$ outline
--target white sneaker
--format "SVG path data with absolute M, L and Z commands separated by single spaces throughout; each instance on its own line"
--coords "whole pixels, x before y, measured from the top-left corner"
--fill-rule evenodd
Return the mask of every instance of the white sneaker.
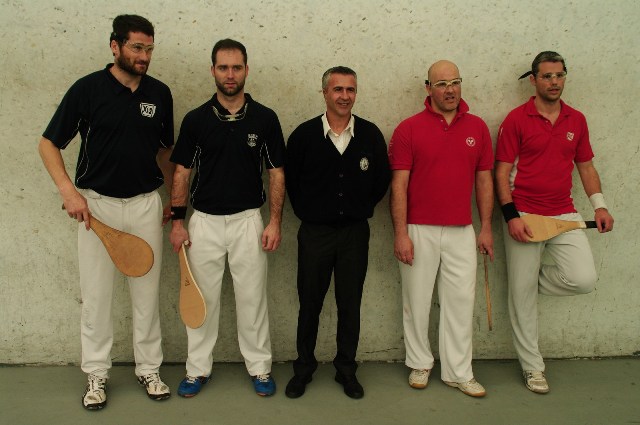
M 106 406 L 107 401 L 106 394 L 106 387 L 107 379 L 89 373 L 87 386 L 83 395 L 82 402 L 84 408 L 90 410 L 99 410 Z
M 149 397 L 154 400 L 163 400 L 169 398 L 171 395 L 169 387 L 160 379 L 159 373 L 153 373 L 142 376 L 139 376 L 138 379 L 139 384 L 145 387 L 146 390 Z
M 412 370 L 409 376 L 409 383 L 410 387 L 417 389 L 422 389 L 426 388 L 430 374 L 431 370 L 421 369 L 412 369 Z
M 474 378 L 469 381 L 461 383 L 443 381 L 449 386 L 454 387 L 459 389 L 465 394 L 474 397 L 482 397 L 486 395 L 486 391 L 483 386 L 479 383 Z
M 530 391 L 541 394 L 549 393 L 549 388 L 544 372 L 540 371 L 523 371 L 523 374 L 526 386 Z

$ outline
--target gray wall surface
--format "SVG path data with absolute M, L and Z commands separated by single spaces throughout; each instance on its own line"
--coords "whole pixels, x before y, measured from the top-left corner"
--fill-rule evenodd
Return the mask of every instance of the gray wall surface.
M 433 61 L 444 58 L 457 62 L 464 80 L 463 95 L 472 112 L 486 120 L 493 137 L 506 114 L 534 93 L 527 80 L 517 81 L 540 50 L 557 50 L 566 57 L 569 73 L 563 99 L 586 115 L 607 202 L 616 220 L 615 231 L 606 235 L 588 232 L 599 274 L 597 289 L 589 295 L 565 298 L 539 297 L 540 344 L 545 357 L 618 356 L 640 354 L 640 306 L 637 220 L 629 217 L 640 208 L 638 123 L 640 8 L 635 0 L 521 1 L 488 1 L 456 0 L 448 2 L 359 0 L 345 1 L 161 1 L 0 0 L 0 92 L 1 196 L 4 201 L 0 234 L 0 363 L 62 364 L 80 361 L 79 323 L 81 307 L 76 249 L 77 225 L 60 210 L 61 200 L 36 151 L 37 142 L 65 92 L 75 80 L 108 64 L 112 58 L 108 45 L 112 19 L 120 13 L 137 13 L 149 18 L 156 26 L 156 47 L 149 73 L 169 85 L 175 98 L 176 133 L 186 112 L 207 100 L 215 89 L 210 72 L 210 51 L 216 40 L 229 37 L 242 41 L 248 48 L 250 72 L 245 90 L 278 113 L 286 138 L 299 123 L 325 111 L 319 82 L 324 69 L 340 64 L 352 67 L 359 73 L 359 91 L 354 113 L 377 123 L 388 140 L 399 121 L 423 109 L 425 72 Z M 393 252 L 393 235 L 386 197 L 371 220 L 372 233 L 369 269 L 362 308 L 361 360 L 399 360 L 404 358 L 400 278 Z M 281 361 L 295 358 L 295 337 L 298 302 L 295 288 L 298 221 L 287 202 L 284 213 L 282 247 L 269 256 L 269 305 L 274 360 Z M 482 257 L 479 261 L 474 330 L 474 358 L 514 358 L 506 301 L 507 285 L 500 213 L 494 213 L 496 261 L 489 266 L 494 329 L 487 328 Z M 178 314 L 178 263 L 167 242 L 164 249 L 161 307 L 165 361 L 182 362 L 186 357 L 186 333 Z M 131 308 L 125 279 L 115 282 L 113 361 L 132 361 Z M 214 354 L 215 361 L 239 361 L 232 285 L 227 272 L 223 288 L 220 336 Z M 322 315 L 316 356 L 330 361 L 335 351 L 336 308 L 330 291 Z M 588 219 L 593 213 L 576 174 L 573 196 L 578 209 Z M 63 154 L 70 174 L 74 174 L 79 143 L 75 141 Z M 434 297 L 431 330 L 432 347 L 437 351 L 438 303 Z

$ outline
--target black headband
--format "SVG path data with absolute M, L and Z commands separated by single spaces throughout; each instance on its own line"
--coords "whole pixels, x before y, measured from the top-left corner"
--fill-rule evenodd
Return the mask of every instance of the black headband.
M 528 71 L 519 77 L 518 80 L 522 79 L 530 75 L 534 75 L 533 71 L 531 70 L 529 71 Z

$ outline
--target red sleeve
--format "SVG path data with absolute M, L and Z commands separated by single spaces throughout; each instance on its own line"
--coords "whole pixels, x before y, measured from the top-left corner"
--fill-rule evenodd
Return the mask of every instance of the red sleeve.
M 493 151 L 492 144 L 492 140 L 490 136 L 489 130 L 485 122 L 481 120 L 482 130 L 482 150 L 480 159 L 476 168 L 476 171 L 482 171 L 489 170 L 493 169 L 494 161 Z
M 581 117 L 581 125 L 582 127 L 581 136 L 577 143 L 575 159 L 573 160 L 577 163 L 586 162 L 591 160 L 594 156 L 590 143 L 589 132 L 586 120 L 582 114 Z
M 496 146 L 496 160 L 499 161 L 509 163 L 514 163 L 520 152 L 520 137 L 516 123 L 515 116 L 515 111 L 512 111 L 505 119 L 501 125 L 498 132 Z
M 390 139 L 388 153 L 390 166 L 391 170 L 411 170 L 413 165 L 413 159 L 411 143 L 411 126 L 405 121 L 398 125 Z

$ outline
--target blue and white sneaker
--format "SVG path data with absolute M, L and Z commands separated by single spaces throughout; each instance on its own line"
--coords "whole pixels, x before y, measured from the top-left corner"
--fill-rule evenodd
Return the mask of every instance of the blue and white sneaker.
M 177 391 L 177 395 L 187 398 L 193 397 L 198 394 L 201 390 L 203 385 L 207 383 L 210 379 L 210 376 L 206 376 L 194 377 L 187 375 L 181 382 Z
M 276 385 L 274 380 L 269 373 L 255 376 L 251 376 L 252 381 L 256 392 L 259 396 L 270 396 L 274 394 L 276 390 Z

